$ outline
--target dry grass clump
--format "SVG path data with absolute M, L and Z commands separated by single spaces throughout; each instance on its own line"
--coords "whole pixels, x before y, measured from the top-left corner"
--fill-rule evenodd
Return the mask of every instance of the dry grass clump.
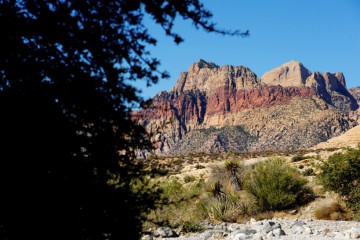
M 319 206 L 315 209 L 314 215 L 316 219 L 327 220 L 345 220 L 350 219 L 350 217 L 346 210 L 340 203 L 336 202 L 332 202 L 330 203 L 326 203 Z

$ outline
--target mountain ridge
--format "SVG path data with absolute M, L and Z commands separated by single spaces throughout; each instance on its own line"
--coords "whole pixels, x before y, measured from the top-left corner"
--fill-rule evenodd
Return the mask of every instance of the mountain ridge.
M 242 151 L 265 149 L 279 149 L 283 150 L 309 147 L 344 132 L 357 124 L 355 120 L 349 118 L 349 114 L 358 109 L 358 104 L 355 98 L 347 89 L 344 75 L 339 72 L 334 74 L 326 72 L 321 74 L 317 72 L 312 73 L 304 67 L 302 63 L 291 61 L 265 73 L 261 79 L 247 67 L 226 65 L 221 66 L 201 60 L 189 66 L 189 71 L 181 73 L 174 87 L 168 92 L 161 92 L 154 97 L 152 108 L 134 113 L 134 119 L 152 134 L 152 139 L 156 147 L 156 153 L 163 154 L 176 154 L 194 151 L 192 147 L 186 147 L 187 143 L 192 144 L 201 135 L 204 143 L 217 145 L 218 148 L 210 146 L 206 150 L 222 152 L 231 150 Z M 244 136 L 239 132 L 239 137 L 244 143 L 236 143 L 239 147 L 228 145 L 230 132 L 225 128 L 230 126 L 238 126 L 244 129 Z M 208 134 L 196 135 L 196 130 L 207 129 L 212 127 L 219 129 L 224 128 L 222 132 Z M 274 120 L 283 123 L 280 128 Z M 250 113 L 252 119 L 245 120 Z M 303 127 L 309 128 L 304 131 Z

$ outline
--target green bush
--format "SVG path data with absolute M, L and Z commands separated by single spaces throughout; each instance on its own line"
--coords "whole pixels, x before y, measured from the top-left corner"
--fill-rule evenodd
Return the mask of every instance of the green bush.
M 193 232 L 203 232 L 205 229 L 205 227 L 200 224 L 200 223 L 192 221 L 185 221 L 182 226 L 182 231 L 186 233 Z
M 360 144 L 357 148 L 353 149 L 349 149 L 344 153 L 337 153 L 329 157 L 328 161 L 324 162 L 324 163 L 320 168 L 321 172 L 318 176 L 318 178 L 323 185 L 326 190 L 330 190 L 340 194 L 340 195 L 344 196 L 347 200 L 348 207 L 355 211 L 356 216 L 360 216 Z
M 350 195 L 350 196 L 347 201 L 348 206 L 354 211 L 354 219 L 360 220 L 360 188 L 359 183 L 355 188 L 351 190 Z
M 264 211 L 281 210 L 289 208 L 306 202 L 312 194 L 311 190 L 305 186 L 307 182 L 306 178 L 301 177 L 299 172 L 296 169 L 285 163 L 285 160 L 281 158 L 271 158 L 265 162 L 256 164 L 251 171 L 247 174 L 244 186 L 245 189 L 255 197 L 258 206 L 260 210 Z
M 320 168 L 321 172 L 318 177 L 323 185 L 324 185 L 325 189 L 334 191 L 344 196 L 348 196 L 353 189 L 359 185 L 360 177 L 360 146 L 356 149 L 349 149 L 344 153 L 337 153 L 329 157 L 328 161 L 325 162 Z

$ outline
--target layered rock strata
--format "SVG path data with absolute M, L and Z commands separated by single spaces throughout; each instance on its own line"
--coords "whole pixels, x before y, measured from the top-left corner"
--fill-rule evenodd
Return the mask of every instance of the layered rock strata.
M 201 60 L 189 67 L 189 72 L 182 73 L 175 86 L 168 92 L 161 92 L 154 97 L 151 108 L 134 113 L 134 119 L 151 133 L 156 149 L 156 153 L 176 155 L 197 151 L 212 152 L 276 150 L 288 150 L 309 147 L 332 137 L 340 134 L 356 125 L 355 121 L 349 118 L 348 114 L 358 108 L 358 103 L 346 88 L 345 78 L 342 73 L 312 73 L 299 62 L 292 61 L 264 74 L 260 80 L 248 67 L 227 65 L 219 67 L 215 64 Z

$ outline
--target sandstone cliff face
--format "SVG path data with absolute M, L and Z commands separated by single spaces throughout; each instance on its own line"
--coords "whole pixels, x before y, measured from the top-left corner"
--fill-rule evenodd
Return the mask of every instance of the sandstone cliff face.
M 300 87 L 305 86 L 306 80 L 311 74 L 311 72 L 306 68 L 302 65 L 302 63 L 295 61 L 291 61 L 289 62 L 284 64 L 279 67 L 276 68 L 263 74 L 262 79 L 262 83 L 266 84 L 267 85 L 280 85 L 284 87 L 291 86 L 296 87 Z
M 170 92 L 176 92 L 177 94 L 181 94 L 184 92 L 194 90 L 198 90 L 202 92 L 206 92 L 209 96 L 210 95 L 217 92 L 219 88 L 231 92 L 236 91 L 236 89 L 251 89 L 259 84 L 257 76 L 248 68 L 241 66 L 233 66 L 227 65 L 220 67 L 213 63 L 208 63 L 201 59 L 200 61 L 190 66 L 189 71 L 185 73 L 182 73 L 176 84 Z
M 340 71 L 334 74 L 327 72 L 322 74 L 318 72 L 312 73 L 300 63 L 295 61 L 291 61 L 280 66 L 263 74 L 261 81 L 263 84 L 270 85 L 279 85 L 283 87 L 289 86 L 300 87 L 309 87 L 315 89 L 317 93 L 323 100 L 344 112 L 348 113 L 355 110 L 359 107 L 355 98 L 350 94 L 346 88 L 345 76 Z
M 189 72 L 182 73 L 175 86 L 169 93 L 161 92 L 154 98 L 152 107 L 134 114 L 134 118 L 152 134 L 152 139 L 156 146 L 156 153 L 175 155 L 184 154 L 195 151 L 216 152 L 260 150 L 272 149 L 281 150 L 286 150 L 309 147 L 339 134 L 356 125 L 355 121 L 349 118 L 348 113 L 358 107 L 355 98 L 347 91 L 344 76 L 340 73 L 333 74 L 327 73 L 321 74 L 317 72 L 312 73 L 300 63 L 292 61 L 264 74 L 261 80 L 248 68 L 241 66 L 221 66 L 201 60 L 189 67 Z

